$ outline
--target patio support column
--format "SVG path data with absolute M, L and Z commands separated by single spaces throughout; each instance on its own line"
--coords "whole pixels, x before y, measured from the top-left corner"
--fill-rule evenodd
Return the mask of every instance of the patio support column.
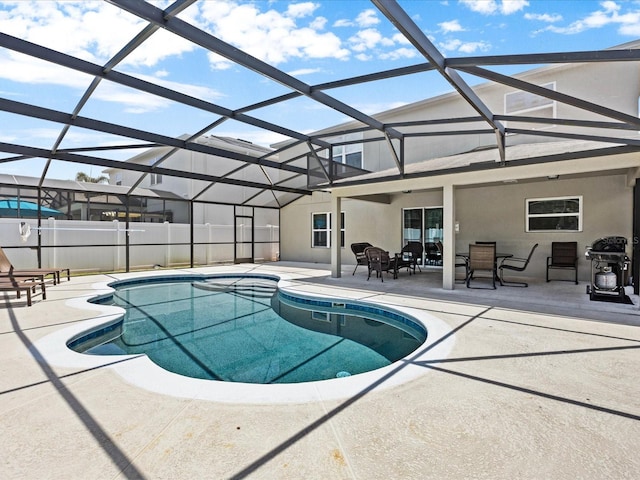
M 443 289 L 450 290 L 454 290 L 455 276 L 455 257 L 456 243 L 455 238 L 456 234 L 455 229 L 455 189 L 454 185 L 444 185 L 443 188 L 443 275 Z
M 334 193 L 331 194 L 331 237 L 330 241 L 331 247 L 331 274 L 332 278 L 341 278 L 341 211 L 341 197 L 339 197 Z

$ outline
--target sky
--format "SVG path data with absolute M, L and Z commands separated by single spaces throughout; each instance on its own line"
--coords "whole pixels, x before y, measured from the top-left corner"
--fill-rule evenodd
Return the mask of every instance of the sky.
M 278 1 L 250 1 L 201 0 L 178 15 L 183 20 L 311 85 L 419 63 L 425 61 L 371 2 L 358 0 Z M 400 0 L 399 3 L 445 57 L 595 50 L 623 44 L 640 38 L 640 1 L 539 0 Z M 145 26 L 144 22 L 108 2 L 89 0 L 0 1 L 0 32 L 50 48 L 102 66 Z M 161 29 L 116 66 L 116 70 L 234 110 L 290 91 L 285 88 Z M 195 133 L 218 117 L 103 80 L 79 115 L 173 136 Z M 93 78 L 0 48 L 0 97 L 72 113 Z M 451 87 L 436 73 L 326 92 L 369 115 L 450 91 Z M 306 133 L 345 121 L 345 116 L 302 99 L 249 113 L 256 117 Z M 61 125 L 0 112 L 0 142 L 51 148 L 60 134 Z M 245 139 L 266 146 L 284 138 L 277 134 L 229 120 L 209 133 Z M 132 141 L 72 127 L 59 148 L 77 148 L 128 144 Z M 0 173 L 41 175 L 43 161 L 0 162 Z M 82 167 L 55 161 L 47 177 L 71 180 Z M 122 159 L 135 155 L 135 149 L 99 153 L 104 158 Z M 99 177 L 98 166 L 85 173 Z M 170 2 L 149 2 L 164 9 Z M 0 159 L 11 156 L 0 152 Z

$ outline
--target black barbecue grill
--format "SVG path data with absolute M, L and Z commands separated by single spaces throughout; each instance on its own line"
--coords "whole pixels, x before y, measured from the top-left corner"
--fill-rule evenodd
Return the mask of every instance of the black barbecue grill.
M 627 238 L 616 236 L 599 238 L 586 250 L 585 255 L 587 259 L 591 260 L 591 284 L 586 288 L 591 300 L 617 301 L 625 302 L 625 274 L 629 271 L 630 260 L 625 251 L 627 242 Z

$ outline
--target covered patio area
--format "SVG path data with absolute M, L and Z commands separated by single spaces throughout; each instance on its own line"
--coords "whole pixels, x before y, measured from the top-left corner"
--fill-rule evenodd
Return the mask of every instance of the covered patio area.
M 583 286 L 567 282 L 533 283 L 525 289 L 503 287 L 496 290 L 442 289 L 442 272 L 432 271 L 367 282 L 364 268 L 351 275 L 352 265 L 346 265 L 340 278 L 332 277 L 330 265 L 278 262 L 177 270 L 172 273 L 260 273 L 287 277 L 291 291 L 374 302 L 415 309 L 435 317 L 450 326 L 450 334 L 428 340 L 420 349 L 432 349 L 445 342 L 453 342 L 447 356 L 421 364 L 425 374 L 407 383 L 391 386 L 383 379 L 355 394 L 336 400 L 321 398 L 305 403 L 288 404 L 211 402 L 194 395 L 188 398 L 154 393 L 128 383 L 111 367 L 82 369 L 62 367 L 49 362 L 40 347 L 49 334 L 96 316 L 100 311 L 69 302 L 73 298 L 91 296 L 96 284 L 134 276 L 165 274 L 170 271 L 81 276 L 47 289 L 47 300 L 37 299 L 32 307 L 7 297 L 0 308 L 1 412 L 3 459 L 0 472 L 3 478 L 253 478 L 267 479 L 306 478 L 436 479 L 483 478 L 633 478 L 640 469 L 636 443 L 640 437 L 640 392 L 636 376 L 640 365 L 640 314 L 637 297 L 630 293 L 635 305 L 589 301 Z M 399 361 L 397 372 L 406 367 Z

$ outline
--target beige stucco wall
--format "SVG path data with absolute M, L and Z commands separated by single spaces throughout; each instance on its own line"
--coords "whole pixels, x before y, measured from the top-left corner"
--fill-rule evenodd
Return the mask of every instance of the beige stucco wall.
M 621 111 L 633 116 L 638 116 L 638 99 L 640 95 L 639 66 L 637 62 L 612 62 L 565 65 L 553 65 L 528 71 L 517 77 L 535 85 L 554 83 L 556 92 L 563 93 L 593 104 Z M 482 134 L 471 133 L 467 135 L 447 135 L 406 138 L 404 146 L 404 164 L 418 163 L 428 159 L 460 153 L 497 144 L 494 133 Z M 479 114 L 456 93 L 449 93 L 374 115 L 379 120 L 387 124 L 395 122 L 422 121 L 446 118 L 475 117 Z M 363 144 L 363 168 L 372 171 L 379 171 L 395 167 L 395 160 L 387 142 L 382 140 Z M 505 114 L 505 95 L 519 89 L 490 82 L 474 82 L 474 92 L 491 111 L 497 114 Z M 437 125 L 430 128 L 404 126 L 397 128 L 406 134 L 427 131 L 458 131 L 490 128 L 486 122 L 480 122 Z M 586 120 L 614 121 L 607 117 L 558 102 L 555 106 L 555 118 L 578 118 Z M 564 140 L 560 138 L 514 134 L 506 137 L 507 145 L 537 143 Z M 571 127 L 570 132 L 608 136 L 611 132 L 605 129 Z M 309 149 L 305 143 L 280 155 L 281 161 L 302 154 Z M 553 133 L 566 132 L 568 128 L 557 125 L 538 125 L 537 129 Z M 324 133 L 343 128 L 359 126 L 355 121 L 322 131 Z M 382 138 L 379 131 L 367 131 L 363 138 Z M 522 128 L 522 124 L 510 123 L 512 128 Z M 400 152 L 398 142 L 394 141 L 395 151 Z M 629 131 L 629 136 L 636 136 L 635 131 Z M 531 116 L 538 115 L 532 111 Z
M 586 246 L 601 236 L 620 235 L 632 242 L 632 188 L 627 186 L 626 175 L 609 176 L 510 184 L 456 189 L 456 218 L 461 228 L 455 239 L 457 251 L 468 251 L 468 244 L 480 240 L 495 240 L 499 251 L 511 252 L 518 256 L 526 256 L 534 243 L 540 244 L 526 273 L 530 276 L 544 278 L 546 258 L 550 253 L 552 241 L 577 241 L 579 252 L 579 278 L 587 282 L 590 277 L 590 264 L 583 255 Z M 342 200 L 342 209 L 345 213 L 345 247 L 342 252 L 343 264 L 355 264 L 349 246 L 353 242 L 367 241 L 393 252 L 400 250 L 402 237 L 401 230 L 402 208 L 442 206 L 442 190 L 433 190 L 428 192 L 392 195 L 390 205 L 349 199 Z M 326 193 L 314 193 L 283 208 L 281 214 L 281 259 L 306 262 L 330 263 L 330 251 L 326 248 L 311 248 L 311 213 L 330 212 L 330 195 Z M 559 232 L 525 233 L 525 199 L 562 196 L 583 195 L 583 232 Z M 560 277 L 564 272 L 553 272 Z M 631 244 L 626 251 L 631 253 Z

